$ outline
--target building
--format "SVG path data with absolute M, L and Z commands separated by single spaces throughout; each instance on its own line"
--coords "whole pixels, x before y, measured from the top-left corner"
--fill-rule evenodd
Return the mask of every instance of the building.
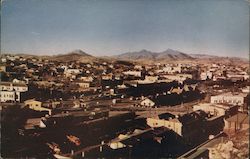
M 153 82 L 157 82 L 159 77 L 157 76 L 145 76 L 145 81 Z
M 75 69 L 69 68 L 65 70 L 65 74 L 79 74 L 81 71 L 79 69 Z
M 88 82 L 93 82 L 94 78 L 91 76 L 82 76 L 84 77 L 80 77 L 80 80 Z
M 28 86 L 26 84 L 22 83 L 3 82 L 0 82 L 0 102 L 20 102 L 21 100 L 21 93 L 28 91 Z
M 175 74 L 173 75 L 163 75 L 163 77 L 167 78 L 165 79 L 173 80 L 177 81 L 181 83 L 184 81 L 188 79 L 192 79 L 193 78 L 192 74 Z
M 0 102 L 20 102 L 20 92 L 10 91 L 0 91 Z
M 80 81 L 76 81 L 78 82 L 74 82 L 82 88 L 89 88 L 90 86 L 90 82 Z
M 46 108 L 42 107 L 42 102 L 34 100 L 35 99 L 32 99 L 24 101 L 25 106 L 29 107 L 31 109 L 37 111 L 41 111 L 39 112 L 44 111 L 48 111 L 48 114 L 51 115 L 51 109 Z
M 165 72 L 170 74 L 177 73 L 181 73 L 182 69 L 180 65 L 176 66 L 166 66 L 162 69 L 164 73 Z
M 224 119 L 225 124 L 224 131 L 225 132 L 231 134 L 229 133 L 234 133 L 241 130 L 245 130 L 249 129 L 249 115 L 245 113 L 239 113 L 235 114 L 236 115 L 229 117 L 231 118 Z
M 213 75 L 213 73 L 208 71 L 206 72 L 202 72 L 200 75 L 200 79 L 203 80 L 212 79 Z
M 2 65 L 0 65 L 0 72 L 6 72 L 6 66 Z
M 15 78 L 15 79 L 12 80 L 13 83 L 18 83 L 25 84 L 27 82 L 25 81 L 19 80 Z
M 113 78 L 113 74 L 112 73 L 108 74 L 102 75 L 102 80 L 112 80 Z
M 153 128 L 160 127 L 167 127 L 167 128 L 172 130 L 180 136 L 182 136 L 186 141 L 190 142 L 198 136 L 204 131 L 203 129 L 205 124 L 204 122 L 206 118 L 207 114 L 203 111 L 199 110 L 197 111 L 185 114 L 181 116 L 177 116 L 174 118 L 171 117 L 167 118 L 160 118 L 159 116 L 152 118 L 147 118 L 147 125 L 148 125 Z
M 243 105 L 247 103 L 247 94 L 245 93 L 235 93 L 227 92 L 229 93 L 218 94 L 220 95 L 211 96 L 211 98 L 210 102 L 214 104 L 228 104 L 241 106 L 239 108 L 239 111 L 243 111 L 244 109 Z
M 145 107 L 149 107 L 150 108 L 155 106 L 155 102 L 148 98 L 144 99 L 143 99 L 140 104 L 141 106 Z
M 227 74 L 227 78 L 230 79 L 237 81 L 238 80 L 248 80 L 249 79 L 249 75 L 246 73 L 244 74 Z
M 141 77 L 142 75 L 141 71 L 127 71 L 123 72 L 124 75 L 128 75 L 137 77 Z
M 247 86 L 243 88 L 240 90 L 244 93 L 250 93 L 250 86 Z
M 28 87 L 27 85 L 23 83 L 19 83 L 5 82 L 0 82 L 0 90 L 3 91 L 11 91 L 24 92 L 28 91 Z
M 209 114 L 213 116 L 225 116 L 232 115 L 236 114 L 238 110 L 238 106 L 227 105 L 217 104 L 205 103 L 201 103 L 193 106 L 193 111 L 202 110 Z

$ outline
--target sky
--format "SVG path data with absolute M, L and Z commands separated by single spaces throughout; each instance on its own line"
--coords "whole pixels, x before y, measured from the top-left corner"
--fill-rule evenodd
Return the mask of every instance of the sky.
M 224 56 L 248 57 L 249 53 L 249 3 L 245 0 L 139 0 L 3 0 L 1 8 L 1 53 L 20 53 L 37 54 L 41 55 L 46 54 L 57 54 L 66 53 L 76 49 L 80 49 L 88 53 L 96 56 L 113 55 L 145 49 L 156 52 L 164 51 L 169 48 L 181 51 L 186 53 L 205 54 Z

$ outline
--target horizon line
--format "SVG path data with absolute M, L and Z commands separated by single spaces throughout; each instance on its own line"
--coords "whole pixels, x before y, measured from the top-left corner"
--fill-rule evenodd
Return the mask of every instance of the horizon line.
M 171 50 L 177 51 L 188 55 L 205 55 L 209 56 L 222 57 L 227 58 L 225 57 L 233 58 L 248 59 L 246 60 L 250 59 L 250 54 L 248 54 L 248 57 L 239 57 L 231 55 L 227 56 L 223 55 L 216 55 L 209 53 L 189 53 L 182 51 L 180 51 L 176 49 L 167 48 L 162 51 L 154 51 L 147 49 L 139 49 L 136 51 L 128 51 L 116 54 L 102 55 L 96 55 L 92 53 L 87 52 L 82 49 L 74 49 L 71 51 L 66 51 L 62 53 L 51 53 L 53 52 L 47 53 L 40 53 L 22 52 L 1 52 L 0 54 L 3 55 L 13 54 L 14 55 L 25 55 L 42 56 L 53 56 L 64 55 L 72 53 L 76 51 L 81 51 L 92 56 L 97 57 L 111 57 L 128 53 L 131 53 L 143 51 L 143 50 L 148 51 L 152 53 L 160 53 L 170 49 Z

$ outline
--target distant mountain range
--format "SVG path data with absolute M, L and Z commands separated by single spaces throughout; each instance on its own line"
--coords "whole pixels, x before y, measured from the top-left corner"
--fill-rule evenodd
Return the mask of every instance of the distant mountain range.
M 113 56 L 115 58 L 121 60 L 126 60 L 139 61 L 148 60 L 153 61 L 170 60 L 183 59 L 187 59 L 191 60 L 194 59 L 193 57 L 185 53 L 178 51 L 170 49 L 165 50 L 167 51 L 159 52 L 153 52 L 146 50 L 142 50 L 138 52 L 132 52 L 124 53 L 119 55 Z
M 75 50 L 71 52 L 65 54 L 61 54 L 49 56 L 49 55 L 45 56 L 41 56 L 20 54 L 18 55 L 29 58 L 33 57 L 37 57 L 54 61 L 65 62 L 77 61 L 85 63 L 89 62 L 91 63 L 95 62 L 112 61 L 130 61 L 142 63 L 164 62 L 186 61 L 196 62 L 201 61 L 217 61 L 215 62 L 224 61 L 222 62 L 241 61 L 248 62 L 248 59 L 239 58 L 235 57 L 221 57 L 212 55 L 200 54 L 189 54 L 181 52 L 176 50 L 168 49 L 162 52 L 154 52 L 143 49 L 143 50 L 135 52 L 129 52 L 118 55 L 113 56 L 97 57 L 91 55 L 81 50 Z

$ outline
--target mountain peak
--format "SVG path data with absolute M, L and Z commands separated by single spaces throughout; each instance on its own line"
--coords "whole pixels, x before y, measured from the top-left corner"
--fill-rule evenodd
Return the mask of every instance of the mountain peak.
M 80 49 L 77 49 L 67 54 L 75 54 L 87 56 L 92 56 L 88 54 Z
M 162 52 L 153 52 L 143 49 L 140 51 L 136 52 L 132 52 L 126 53 L 116 56 L 118 59 L 131 60 L 162 60 L 166 59 L 170 60 L 175 59 L 192 59 L 192 57 L 182 52 L 176 51 L 178 50 L 168 49 Z
M 140 51 L 138 52 L 151 52 L 149 50 L 143 49 Z

